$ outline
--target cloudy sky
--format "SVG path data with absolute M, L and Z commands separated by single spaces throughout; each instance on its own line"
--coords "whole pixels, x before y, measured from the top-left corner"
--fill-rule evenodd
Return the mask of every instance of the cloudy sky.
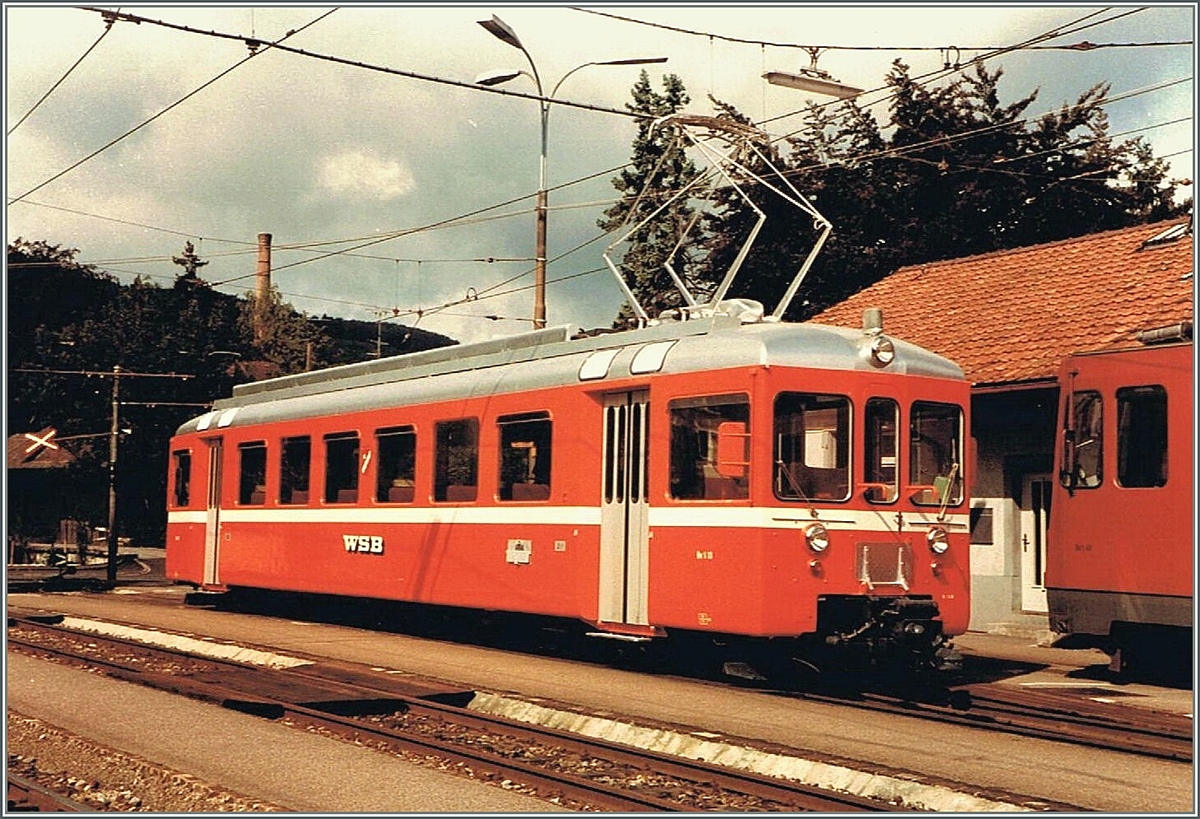
M 600 253 L 610 241 L 594 225 L 615 194 L 610 180 L 629 157 L 635 122 L 621 114 L 640 66 L 576 66 L 595 61 L 666 56 L 668 64 L 646 66 L 657 88 L 663 72 L 678 74 L 692 98 L 690 113 L 711 114 L 708 94 L 730 103 L 777 135 L 791 131 L 808 94 L 761 80 L 764 71 L 795 71 L 811 62 L 803 46 L 820 46 L 819 67 L 868 92 L 859 101 L 872 103 L 893 59 L 904 59 L 918 76 L 941 68 L 949 53 L 960 60 L 1057 32 L 1061 35 L 988 61 L 1006 72 L 1000 88 L 1009 102 L 1040 89 L 1030 114 L 1054 111 L 1100 81 L 1111 83 L 1110 132 L 1142 136 L 1171 163 L 1173 177 L 1193 179 L 1194 10 L 1191 6 L 939 6 L 630 4 L 581 7 L 430 5 L 119 7 L 147 21 L 119 21 L 107 32 L 101 14 L 68 5 L 6 5 L 6 235 L 78 248 L 78 257 L 128 281 L 139 275 L 167 286 L 182 269 L 170 261 L 189 240 L 209 263 L 200 274 L 225 292 L 244 293 L 253 286 L 257 234 L 273 234 L 273 282 L 290 304 L 309 314 L 415 322 L 466 342 L 530 329 L 540 134 L 537 101 L 471 88 L 474 78 L 489 71 L 529 69 L 525 57 L 477 24 L 496 15 L 516 31 L 535 63 L 546 92 L 564 79 L 557 97 L 594 107 L 551 106 L 546 173 L 550 195 L 547 312 L 549 325 L 608 326 L 621 303 L 621 294 Z M 244 38 L 272 42 L 293 32 L 283 43 L 307 55 L 261 48 L 252 59 Z M 532 95 L 535 84 L 522 75 L 500 88 Z M 1045 48 L 1085 42 L 1105 47 L 1086 49 Z M 886 122 L 886 105 L 871 109 Z

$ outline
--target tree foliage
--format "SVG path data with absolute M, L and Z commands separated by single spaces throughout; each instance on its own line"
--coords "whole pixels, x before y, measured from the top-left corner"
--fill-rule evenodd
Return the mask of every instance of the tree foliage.
M 660 118 L 680 112 L 690 100 L 680 79 L 672 74 L 663 77 L 661 94 L 653 89 L 647 72 L 643 70 L 632 92 L 633 102 L 625 107 L 640 117 L 629 164 L 612 180 L 621 197 L 597 223 L 603 230 L 619 234 L 646 222 L 629 236 L 629 245 L 620 264 L 630 290 L 651 316 L 684 303 L 664 266 L 693 221 L 694 210 L 686 196 L 666 204 L 673 194 L 685 188 L 695 180 L 699 172 L 687 153 L 678 126 L 657 122 Z M 687 252 L 677 256 L 673 265 L 678 275 L 687 283 L 694 284 L 695 258 Z M 632 315 L 629 305 L 624 305 L 617 323 L 621 324 Z
M 78 495 L 57 508 L 96 524 L 106 520 L 109 433 L 112 419 L 114 367 L 121 367 L 118 387 L 120 440 L 117 479 L 120 532 L 160 543 L 165 521 L 165 483 L 169 439 L 181 423 L 203 412 L 215 399 L 229 396 L 234 385 L 258 377 L 303 371 L 307 363 L 311 344 L 314 367 L 365 359 L 355 339 L 345 345 L 335 334 L 326 334 L 271 291 L 261 330 L 256 336 L 253 320 L 255 300 L 217 292 L 195 274 L 205 264 L 189 243 L 175 260 L 185 270 L 167 289 L 140 278 L 127 285 L 76 260 L 77 250 L 19 238 L 8 246 L 7 265 L 8 281 L 8 436 L 53 426 L 78 460 L 73 468 Z M 446 337 L 414 329 L 406 352 L 454 343 Z M 376 322 L 348 322 L 334 327 L 375 336 Z
M 800 129 L 775 147 L 780 166 L 795 185 L 833 225 L 835 230 L 809 273 L 787 317 L 802 320 L 883 278 L 902 266 L 1037 244 L 1181 215 L 1190 211 L 1192 202 L 1176 203 L 1176 183 L 1168 179 L 1167 167 L 1141 138 L 1119 141 L 1110 136 L 1105 108 L 1108 85 L 1097 85 L 1057 110 L 1035 117 L 1028 114 L 1038 92 L 1002 105 L 1001 71 L 976 63 L 954 81 L 934 88 L 911 77 L 908 66 L 897 60 L 885 80 L 892 92 L 887 124 L 851 100 L 836 105 L 808 103 Z M 811 222 L 796 208 L 751 190 L 751 199 L 768 214 L 767 224 L 741 270 L 737 292 L 766 303 L 769 308 L 800 267 L 811 246 Z M 718 190 L 699 239 L 707 256 L 706 278 L 717 278 L 734 257 L 755 218 L 747 203 L 727 190 Z M 719 116 L 748 123 L 732 106 L 713 100 Z

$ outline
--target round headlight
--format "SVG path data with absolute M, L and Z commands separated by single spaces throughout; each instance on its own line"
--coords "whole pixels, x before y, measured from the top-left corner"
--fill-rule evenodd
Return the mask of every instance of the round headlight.
M 828 531 L 821 523 L 816 523 L 809 526 L 805 529 L 805 536 L 808 547 L 813 551 L 819 553 L 823 552 L 828 548 L 829 542 Z
M 895 357 L 895 347 L 893 342 L 885 336 L 880 335 L 873 340 L 870 346 L 870 351 L 873 361 L 880 366 L 885 366 L 891 363 Z
M 949 548 L 948 532 L 943 527 L 933 527 L 927 533 L 927 540 L 929 547 L 934 554 L 944 554 Z

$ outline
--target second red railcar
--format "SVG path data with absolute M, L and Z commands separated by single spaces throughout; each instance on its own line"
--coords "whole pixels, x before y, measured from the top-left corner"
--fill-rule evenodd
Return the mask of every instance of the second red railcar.
M 1115 668 L 1126 670 L 1171 659 L 1190 668 L 1193 634 L 1195 533 L 1194 528 L 1194 347 L 1191 340 L 1071 356 L 1062 364 L 1058 464 L 1059 479 L 1053 491 L 1045 578 L 1052 629 L 1082 644 L 1103 648 L 1113 655 Z M 1190 339 L 1190 325 L 1177 328 Z

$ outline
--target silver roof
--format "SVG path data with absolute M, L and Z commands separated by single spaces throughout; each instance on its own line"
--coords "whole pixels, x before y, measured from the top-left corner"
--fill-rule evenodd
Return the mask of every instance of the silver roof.
M 212 412 L 184 423 L 177 432 L 181 434 L 214 427 L 247 425 L 580 384 L 600 385 L 608 381 L 754 365 L 807 367 L 823 369 L 878 371 L 864 351 L 871 338 L 861 331 L 818 324 L 770 322 L 743 323 L 734 316 L 720 315 L 666 323 L 637 330 L 572 339 L 567 327 L 557 327 L 474 344 L 452 346 L 235 386 L 232 397 L 214 402 Z M 882 372 L 962 379 L 963 371 L 951 361 L 919 347 L 895 339 L 896 359 Z

